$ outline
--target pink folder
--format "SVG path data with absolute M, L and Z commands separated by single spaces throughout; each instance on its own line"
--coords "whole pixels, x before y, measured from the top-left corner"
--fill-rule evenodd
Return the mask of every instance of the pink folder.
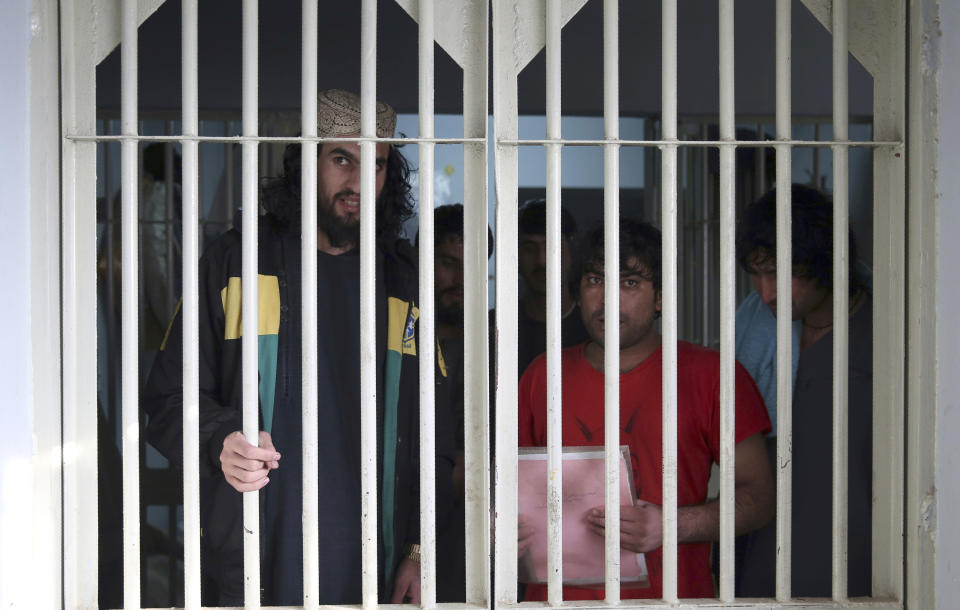
M 603 447 L 564 447 L 562 473 L 562 536 L 563 554 L 562 575 L 564 584 L 582 586 L 603 586 L 605 573 L 604 538 L 590 530 L 585 518 L 591 508 L 604 505 L 604 491 L 605 469 Z M 519 561 L 520 582 L 541 583 L 547 582 L 547 465 L 545 448 L 519 448 L 519 512 L 535 530 L 531 547 Z M 644 555 L 620 549 L 621 584 L 631 587 L 647 587 L 649 582 Z M 620 446 L 620 505 L 634 505 L 633 481 L 628 446 Z

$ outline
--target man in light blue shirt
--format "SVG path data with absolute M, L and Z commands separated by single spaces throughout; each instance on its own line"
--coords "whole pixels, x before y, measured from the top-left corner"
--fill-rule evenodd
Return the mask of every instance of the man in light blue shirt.
M 750 373 L 762 394 L 772 425 L 772 430 L 769 436 L 777 436 L 777 329 L 776 318 L 768 305 L 764 303 L 757 291 L 753 290 L 746 298 L 737 310 L 735 320 L 735 342 L 736 358 Z M 793 320 L 792 325 L 792 380 L 796 379 L 802 324 L 801 320 Z
M 777 295 L 776 191 L 771 191 L 745 209 L 737 226 L 737 252 L 740 265 L 750 273 L 755 291 L 737 312 L 736 356 L 752 374 L 765 398 L 771 419 L 776 417 L 777 357 L 776 311 L 778 297 L 790 300 L 792 339 L 791 433 L 786 455 L 792 466 L 792 548 L 791 594 L 797 597 L 828 597 L 832 595 L 832 549 L 833 381 L 833 297 L 835 289 L 848 291 L 848 354 L 846 370 L 841 372 L 847 379 L 846 413 L 848 424 L 846 439 L 848 475 L 847 484 L 848 555 L 847 596 L 854 597 L 871 595 L 872 408 L 872 301 L 862 273 L 855 269 L 856 241 L 849 233 L 849 270 L 846 285 L 836 285 L 833 274 L 833 204 L 823 193 L 798 184 L 791 187 L 791 288 L 788 294 Z M 752 533 L 742 544 L 738 540 L 737 595 L 744 597 L 770 597 L 775 595 L 777 539 L 774 523 Z M 773 436 L 767 439 L 768 456 L 777 472 L 777 443 L 783 440 Z
M 762 394 L 772 425 L 771 438 L 777 434 L 777 333 L 776 318 L 769 306 L 765 304 L 757 291 L 753 289 L 737 309 L 735 320 L 735 344 L 736 358 L 750 373 Z M 801 320 L 792 320 L 792 381 L 796 381 L 800 350 L 801 334 L 803 326 Z M 872 269 L 862 261 L 858 261 L 854 270 L 858 279 L 867 292 L 872 292 Z

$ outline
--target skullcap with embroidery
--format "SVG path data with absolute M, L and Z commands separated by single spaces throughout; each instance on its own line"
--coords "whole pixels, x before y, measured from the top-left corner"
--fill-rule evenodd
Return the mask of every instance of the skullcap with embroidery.
M 319 92 L 317 105 L 318 119 L 318 137 L 342 137 L 360 134 L 361 130 L 361 97 L 354 93 L 339 89 L 330 89 Z M 376 106 L 376 136 L 383 138 L 393 137 L 397 116 L 395 111 L 390 105 L 377 101 Z

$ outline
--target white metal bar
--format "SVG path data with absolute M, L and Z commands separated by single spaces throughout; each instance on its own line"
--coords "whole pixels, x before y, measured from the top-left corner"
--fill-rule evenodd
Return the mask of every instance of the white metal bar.
M 421 608 L 432 608 L 436 606 L 436 530 L 435 377 L 436 353 L 434 292 L 434 143 L 425 142 L 418 145 L 420 172 L 419 189 L 420 307 L 419 340 L 420 390 L 420 502 Z M 419 136 L 434 137 L 434 0 L 419 0 Z
M 548 600 L 553 605 L 561 605 L 563 596 L 562 585 L 562 404 L 561 353 L 561 306 L 560 299 L 561 265 L 560 261 L 561 157 L 562 148 L 556 144 L 547 144 L 546 149 L 546 255 L 547 295 L 546 319 L 547 391 L 547 526 Z M 546 135 L 548 140 L 561 141 L 561 22 L 559 2 L 546 2 L 545 7 L 546 55 Z
M 792 300 L 786 297 L 777 299 L 777 461 L 777 559 L 776 594 L 779 601 L 791 598 L 792 464 Z M 791 138 L 790 70 L 791 60 L 791 0 L 777 0 L 776 13 L 776 133 L 778 144 L 776 149 L 777 287 L 777 295 L 791 295 L 792 273 L 791 202 L 791 164 L 792 147 L 782 142 Z
M 619 351 L 619 325 L 605 325 L 604 338 L 604 412 L 605 466 L 605 602 L 612 605 L 620 602 L 620 452 L 619 448 L 620 432 L 619 388 L 620 380 Z M 604 314 L 606 320 L 619 320 L 619 282 L 611 280 L 619 275 L 619 144 L 609 144 L 604 147 L 604 270 L 606 278 L 612 278 L 604 284 L 605 307 Z M 619 5 L 617 0 L 605 0 L 603 10 L 604 90 L 604 137 L 610 139 L 619 139 Z
M 556 143 L 565 147 L 580 146 L 591 146 L 602 147 L 614 142 L 620 146 L 659 147 L 664 144 L 664 140 L 600 139 L 567 139 L 557 143 L 546 139 L 518 139 L 514 137 L 497 140 L 500 144 L 515 146 L 543 146 Z M 206 136 L 140 135 L 136 139 L 142 142 L 177 142 L 187 140 L 216 143 L 241 143 L 252 140 L 261 143 L 288 143 L 306 141 L 305 137 L 279 136 Z M 785 139 L 776 143 L 790 144 L 796 147 L 831 148 L 838 145 L 853 148 L 903 148 L 903 142 L 898 140 L 882 140 L 826 141 L 791 139 Z M 428 141 L 438 144 L 485 144 L 483 138 L 474 137 L 452 138 L 377 138 L 370 138 L 383 143 L 404 144 Z M 121 141 L 130 138 L 120 135 L 95 135 L 74 133 L 64 136 L 69 140 L 80 142 L 100 142 Z M 723 140 L 684 140 L 683 147 L 714 148 L 724 145 Z M 774 143 L 768 140 L 738 140 L 737 147 L 775 147 Z M 329 141 L 346 142 L 363 142 L 363 137 L 349 137 L 323 138 L 317 137 L 309 139 L 321 143 Z
M 712 209 L 712 179 L 708 171 L 710 154 L 708 149 L 701 149 L 701 161 L 703 170 L 699 172 L 701 191 L 702 195 L 694 206 L 701 235 L 700 247 L 702 254 L 702 261 L 700 277 L 700 288 L 702 292 L 699 299 L 695 299 L 689 304 L 695 308 L 699 306 L 702 344 L 706 346 L 711 346 L 710 325 L 712 314 L 712 308 L 699 305 L 706 302 L 710 297 L 710 285 L 714 275 L 711 258 L 712 248 L 710 213 Z M 704 123 L 701 127 L 701 135 L 706 136 L 708 132 L 708 125 Z M 721 80 L 721 89 L 725 84 Z
M 824 597 L 823 598 L 799 599 L 784 603 L 780 603 L 772 599 L 752 599 L 748 601 L 737 601 L 735 608 L 741 610 L 903 610 L 903 603 L 888 600 L 837 602 Z M 706 598 L 699 600 L 692 600 L 670 605 L 670 610 L 730 610 L 731 606 L 713 599 Z M 659 609 L 667 607 L 661 601 L 633 600 L 631 605 L 621 604 L 620 608 L 631 610 L 645 608 L 655 608 Z M 601 607 L 597 601 L 567 601 L 563 603 L 564 608 L 572 608 L 597 610 Z M 538 602 L 524 602 L 515 606 L 520 610 L 549 610 L 552 606 Z M 358 605 L 342 605 L 338 606 L 320 606 L 321 610 L 335 610 L 360 609 Z M 462 604 L 445 604 L 445 606 L 465 610 L 478 610 Z M 276 610 L 298 610 L 299 606 L 271 606 Z M 242 610 L 237 606 L 221 606 L 216 610 Z M 143 610 L 170 610 L 167 608 L 146 608 Z
M 756 151 L 754 167 L 755 175 L 754 193 L 750 200 L 756 200 L 767 191 L 766 176 L 766 165 L 765 150 Z M 756 125 L 756 132 L 758 139 L 762 139 L 765 132 L 764 124 L 759 121 Z
M 821 149 L 813 149 L 812 152 L 813 165 L 812 170 L 812 182 L 811 187 L 820 189 L 820 178 L 821 172 L 820 155 Z M 817 122 L 813 124 L 814 132 L 814 139 L 819 141 L 821 138 L 821 123 Z
M 848 189 L 849 179 L 848 150 L 843 147 L 833 147 L 834 195 L 833 322 L 833 495 L 833 518 L 832 589 L 834 600 L 847 600 L 848 494 L 848 394 L 849 294 Z M 848 59 L 847 0 L 832 0 L 833 65 L 833 137 L 846 139 L 848 131 Z
M 721 353 L 720 374 L 720 600 L 731 603 L 734 598 L 735 568 L 734 564 L 735 524 L 735 368 L 735 342 L 734 325 L 736 286 L 734 245 L 735 237 L 735 147 L 728 146 L 720 148 L 720 349 Z M 719 0 L 719 79 L 720 139 L 735 142 L 734 73 L 734 0 Z
M 889 217 L 883 219 L 907 225 L 907 267 L 895 258 L 903 255 L 903 248 L 884 239 L 874 250 L 881 255 L 882 266 L 906 279 L 906 419 L 899 411 L 892 422 L 896 427 L 906 425 L 906 476 L 905 481 L 905 583 L 901 587 L 907 609 L 937 605 L 940 582 L 935 576 L 942 565 L 942 556 L 938 556 L 938 509 L 943 493 L 935 487 L 939 480 L 950 476 L 939 472 L 938 455 L 943 455 L 935 442 L 940 436 L 937 414 L 943 407 L 941 389 L 950 382 L 937 376 L 942 351 L 937 334 L 941 326 L 938 320 L 942 298 L 937 291 L 945 261 L 939 257 L 941 231 L 940 206 L 934 204 L 940 191 L 937 173 L 942 163 L 939 143 L 929 135 L 940 131 L 941 114 L 946 108 L 941 105 L 941 68 L 931 63 L 929 41 L 942 29 L 936 12 L 926 10 L 926 5 L 909 2 L 907 12 L 907 107 L 909 108 L 905 133 L 909 157 L 906 179 L 909 206 L 903 214 L 902 208 L 890 210 Z M 886 313 L 884 321 L 897 309 L 880 299 L 894 296 L 887 278 L 876 277 L 883 290 L 875 301 L 875 310 Z M 895 388 L 885 383 L 875 397 Z M 891 417 L 888 399 L 884 397 L 886 419 Z M 891 438 L 874 446 L 881 450 Z M 893 245 L 889 252 L 875 249 Z M 878 344 L 874 345 L 874 358 L 878 358 Z
M 123 358 L 121 369 L 122 416 L 123 544 L 123 598 L 125 608 L 140 608 L 140 572 L 139 435 L 139 390 L 138 263 L 138 212 L 139 184 L 138 144 L 134 139 L 122 142 L 121 234 L 122 282 L 121 342 Z M 137 0 L 127 0 L 122 7 L 121 76 L 121 112 L 122 134 L 135 137 L 138 131 L 137 112 Z
M 198 273 L 199 243 L 199 143 L 185 141 L 182 145 L 182 237 L 183 249 L 182 270 L 183 298 L 182 302 L 183 346 L 183 383 L 184 527 L 184 604 L 186 609 L 193 610 L 199 609 L 201 604 L 200 570 L 199 423 L 199 281 Z M 182 4 L 182 131 L 184 135 L 197 135 L 199 131 L 198 106 L 198 0 L 185 0 Z
M 677 536 L 678 494 L 677 478 L 678 466 L 677 431 L 677 325 L 678 309 L 677 286 L 677 145 L 672 143 L 662 146 L 662 168 L 661 166 L 663 251 L 662 266 L 662 389 L 663 413 L 662 436 L 663 462 L 663 600 L 672 603 L 677 603 L 677 562 L 678 540 Z M 677 141 L 677 0 L 662 0 L 662 137 L 666 142 Z
M 176 307 L 177 299 L 175 292 L 175 284 L 173 280 L 175 276 L 174 261 L 174 236 L 173 232 L 176 219 L 174 209 L 174 149 L 171 143 L 163 144 L 164 152 L 164 196 L 165 200 L 164 229 L 163 233 L 164 237 L 166 259 L 165 264 L 165 271 L 167 280 L 165 288 L 166 306 L 168 312 L 172 313 Z M 173 121 L 165 121 L 165 133 L 172 133 L 173 127 Z
M 517 66 L 515 31 L 519 26 L 517 12 L 519 0 L 495 0 L 493 4 L 493 78 L 495 149 L 496 226 L 497 230 L 496 251 L 496 378 L 495 401 L 497 429 L 495 446 L 494 575 L 495 605 L 515 605 L 517 596 L 517 574 L 518 442 L 518 378 L 517 353 L 511 341 L 518 334 L 518 245 L 517 191 L 518 179 L 518 158 L 516 146 L 501 143 L 501 139 L 515 139 L 518 134 Z
M 96 144 L 78 143 L 67 138 L 68 133 L 96 133 L 95 98 L 92 88 L 95 78 L 93 43 L 90 33 L 94 28 L 90 15 L 72 3 L 61 5 L 61 46 L 62 182 L 62 309 L 63 315 L 62 342 L 63 444 L 60 455 L 63 466 L 63 603 L 66 608 L 95 608 L 99 606 L 97 578 L 91 578 L 91 569 L 98 565 L 98 499 L 90 491 L 98 487 L 97 430 L 97 309 Z
M 376 330 L 373 324 L 362 324 L 360 345 L 361 359 L 361 463 L 362 600 L 365 610 L 375 609 L 378 601 L 378 532 L 377 443 Z M 360 306 L 360 320 L 374 320 L 376 316 L 375 289 L 375 161 L 376 145 L 372 140 L 361 141 Z M 367 139 L 376 136 L 376 32 L 377 6 L 375 0 L 363 0 L 361 7 L 361 135 Z
M 464 145 L 464 387 L 464 450 L 465 472 L 464 490 L 465 534 L 465 602 L 472 604 L 490 605 L 490 441 L 488 291 L 488 149 L 486 143 L 488 119 L 488 68 L 489 8 L 487 3 L 472 3 L 464 14 L 462 37 L 465 53 L 463 93 L 463 136 L 483 140 Z
M 306 610 L 319 609 L 320 583 L 319 544 L 319 462 L 318 451 L 319 437 L 317 376 L 305 373 L 302 377 L 302 435 L 303 491 L 302 495 L 303 567 L 303 605 Z M 301 145 L 301 261 L 302 371 L 318 371 L 317 266 L 317 214 L 317 142 L 304 141 Z M 302 0 L 301 97 L 301 135 L 311 138 L 317 136 L 318 0 Z
M 904 486 L 907 479 L 926 494 L 928 480 L 912 468 L 918 455 L 911 449 L 911 460 L 904 459 L 905 430 L 910 430 L 909 438 L 914 439 L 913 430 L 932 430 L 934 418 L 912 411 L 909 419 L 918 426 L 904 426 L 904 400 L 907 396 L 905 366 L 906 281 L 906 225 L 912 230 L 925 217 L 907 219 L 905 212 L 905 154 L 883 149 L 873 149 L 873 372 L 873 481 L 872 544 L 872 593 L 879 597 L 902 599 L 905 575 L 928 572 L 917 556 L 904 552 L 904 510 L 912 501 L 904 502 Z M 887 4 L 885 22 L 888 33 L 880 47 L 885 74 L 874 76 L 873 137 L 878 140 L 904 138 L 907 99 L 912 109 L 921 111 L 923 86 L 918 82 L 907 83 L 906 59 L 907 13 L 904 0 Z M 933 401 L 926 401 L 911 392 L 907 403 L 913 405 L 930 405 Z M 924 171 L 935 171 L 936 163 L 911 163 Z M 921 123 L 910 129 L 913 138 L 926 132 Z M 912 201 L 926 201 L 922 192 L 911 192 Z M 922 152 L 911 149 L 910 158 L 924 158 Z M 927 317 L 924 311 L 916 312 L 911 304 L 911 316 Z M 932 370 L 930 366 L 914 369 L 915 361 L 909 361 L 910 370 Z M 921 432 L 922 442 L 928 442 L 931 435 Z M 910 244 L 925 243 L 912 241 L 922 233 L 909 236 Z M 912 268 L 909 274 L 912 282 L 916 277 Z M 923 35 L 915 39 L 911 38 L 922 45 Z M 916 598 L 906 602 L 911 608 Z M 910 473 L 904 477 L 905 464 Z M 905 555 L 909 568 L 904 570 Z
M 242 357 L 242 393 L 243 433 L 249 443 L 257 447 L 259 438 L 258 337 L 258 145 L 255 139 L 243 142 L 242 149 Z M 255 137 L 258 132 L 258 3 L 254 0 L 244 0 L 242 7 L 242 131 L 244 136 Z M 259 491 L 243 492 L 244 562 L 244 594 L 245 608 L 255 609 L 260 607 L 260 558 Z
M 226 185 L 226 220 L 228 226 L 232 226 L 232 215 L 235 209 L 235 203 L 236 197 L 234 185 L 235 180 L 234 171 L 234 146 L 228 144 L 225 148 L 225 158 L 224 162 L 225 168 L 224 172 Z

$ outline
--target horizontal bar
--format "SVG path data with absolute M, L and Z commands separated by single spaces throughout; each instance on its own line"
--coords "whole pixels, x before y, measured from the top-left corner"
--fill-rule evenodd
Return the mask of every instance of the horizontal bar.
M 646 602 L 629 604 L 622 602 L 616 606 L 617 610 L 661 609 L 680 610 L 729 610 L 733 608 L 740 610 L 767 610 L 783 608 L 793 610 L 902 610 L 902 606 L 899 602 L 888 600 L 872 600 L 839 602 L 826 598 L 807 598 L 800 600 L 781 602 L 771 599 L 737 599 L 733 606 L 709 598 L 701 600 L 688 600 L 672 605 L 659 600 L 629 600 L 633 602 Z M 579 610 L 609 610 L 610 607 L 597 600 L 589 601 L 568 601 L 563 602 L 563 608 L 575 608 Z M 440 610 L 485 610 L 489 606 L 463 603 L 445 603 L 435 606 Z M 539 602 L 521 602 L 515 606 L 516 610 L 556 610 L 556 608 Z M 319 610 L 363 610 L 361 605 L 321 605 Z M 390 606 L 392 610 L 420 610 L 420 606 L 411 604 L 398 604 Z M 302 606 L 270 606 L 271 610 L 302 610 Z M 242 606 L 222 606 L 217 610 L 243 610 Z M 162 608 L 143 608 L 143 610 L 170 610 L 169 606 Z
M 718 148 L 733 147 L 774 147 L 785 144 L 800 147 L 825 148 L 839 146 L 874 148 L 888 147 L 901 148 L 905 145 L 903 141 L 799 140 L 648 140 L 599 139 L 571 140 L 527 139 L 506 139 L 495 142 L 500 145 L 527 146 L 542 146 L 550 144 L 559 144 L 565 146 L 602 146 L 614 143 L 623 146 L 656 147 L 667 145 L 676 145 L 682 147 L 714 147 Z M 194 141 L 206 143 L 241 143 L 247 141 L 255 141 L 263 143 L 340 142 L 353 142 L 374 141 L 395 144 L 431 143 L 440 144 L 483 144 L 487 141 L 482 138 L 324 138 L 259 136 L 181 136 L 169 135 L 147 136 L 100 135 L 96 136 L 68 135 L 66 139 L 76 142 L 109 142 L 131 140 L 147 142 L 177 142 Z
M 686 147 L 713 147 L 717 148 L 742 147 L 763 147 L 774 148 L 780 145 L 791 145 L 797 147 L 816 147 L 825 148 L 837 146 L 862 147 L 903 147 L 904 143 L 896 141 L 848 141 L 780 140 L 746 140 L 742 141 L 700 140 L 610 140 L 603 139 L 589 140 L 575 140 L 525 139 L 523 140 L 497 140 L 497 145 L 532 146 L 542 146 L 556 144 L 567 146 L 602 146 L 613 144 L 624 146 L 655 147 L 671 146 Z
M 132 140 L 146 142 L 188 142 L 193 141 L 205 143 L 241 143 L 251 141 L 262 143 L 298 143 L 307 142 L 328 143 L 338 142 L 349 143 L 361 143 L 367 141 L 374 141 L 379 143 L 400 144 L 426 143 L 443 144 L 486 144 L 486 138 L 382 138 L 373 136 L 367 137 L 340 137 L 336 138 L 326 137 L 291 136 L 287 137 L 275 136 L 228 136 L 154 135 L 145 136 L 125 135 L 66 135 L 66 139 L 75 142 L 108 142 Z

